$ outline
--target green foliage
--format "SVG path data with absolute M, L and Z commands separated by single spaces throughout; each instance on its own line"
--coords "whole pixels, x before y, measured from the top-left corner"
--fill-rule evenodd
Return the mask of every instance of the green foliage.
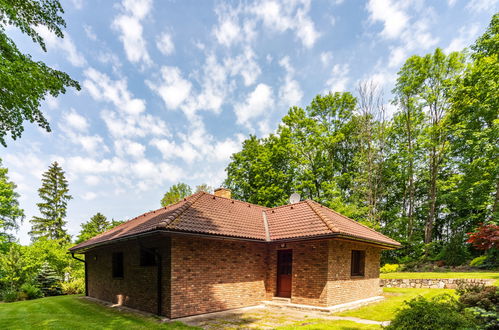
M 485 255 L 474 258 L 469 264 L 470 266 L 475 267 L 479 267 L 486 261 L 487 257 L 486 255 Z
M 487 286 L 477 283 L 460 283 L 456 291 L 460 295 L 459 302 L 465 310 L 463 311 L 477 320 L 481 328 L 486 329 L 497 329 L 499 325 L 499 287 L 493 286 Z
M 6 289 L 2 292 L 1 293 L 1 300 L 5 302 L 13 302 L 18 300 L 19 298 L 19 293 L 17 290 L 11 289 Z
M 30 234 L 34 241 L 43 237 L 52 239 L 69 241 L 70 238 L 65 229 L 66 222 L 64 219 L 66 216 L 68 202 L 72 197 L 69 193 L 68 183 L 64 172 L 56 161 L 50 165 L 48 170 L 42 175 L 42 185 L 38 192 L 42 202 L 36 203 L 42 216 L 36 216 L 31 219 L 32 228 Z
M 61 282 L 61 287 L 64 294 L 81 294 L 85 292 L 85 279 L 83 278 L 76 278 L 76 279 L 66 282 Z
M 197 185 L 195 189 L 195 191 L 196 193 L 202 191 L 208 193 L 213 193 L 213 188 L 210 186 L 204 183 L 203 184 Z
M 491 330 L 499 328 L 499 313 L 496 311 L 488 311 L 479 307 L 470 307 L 465 309 L 465 313 L 472 318 L 476 320 L 480 327 L 480 329 L 489 329 Z
M 23 256 L 22 247 L 16 244 L 11 244 L 9 250 L 4 254 L 0 254 L 0 275 L 0 282 L 4 288 L 6 288 L 9 290 L 17 291 L 21 285 L 30 279 L 30 267 L 29 263 Z
M 438 258 L 444 261 L 446 265 L 452 266 L 456 266 L 464 264 L 469 258 L 469 252 L 467 246 L 464 244 L 465 240 L 464 236 L 461 232 L 461 234 L 457 234 L 453 236 L 450 240 L 443 248 Z
M 479 307 L 488 311 L 498 311 L 497 309 L 499 305 L 499 287 L 493 286 L 475 285 L 471 285 L 465 286 L 461 285 L 457 291 L 460 296 L 458 301 L 465 307 Z
M 62 294 L 62 289 L 60 284 L 61 278 L 53 268 L 46 262 L 42 266 L 38 275 L 36 278 L 36 281 L 44 295 L 45 296 L 54 296 Z
M 112 224 L 108 221 L 106 217 L 100 213 L 96 213 L 88 222 L 80 224 L 82 228 L 78 237 L 75 243 L 80 243 L 89 239 L 111 228 Z
M 164 207 L 178 202 L 184 198 L 192 194 L 192 192 L 191 187 L 184 183 L 178 183 L 174 185 L 170 187 L 170 188 L 165 194 L 161 200 L 161 206 Z
M 473 328 L 473 323 L 460 313 L 459 314 L 457 301 L 451 295 L 441 295 L 431 299 L 427 299 L 423 297 L 418 297 L 406 302 L 407 308 L 401 309 L 386 329 L 402 329 L 427 330 L 440 329 L 445 330 L 466 329 Z
M 241 151 L 233 154 L 226 170 L 225 186 L 231 189 L 235 198 L 266 206 L 276 206 L 286 204 L 291 193 L 298 192 L 305 199 L 311 199 L 324 204 L 401 242 L 402 249 L 384 252 L 382 262 L 387 263 L 411 263 L 415 265 L 429 261 L 442 261 L 449 265 L 464 264 L 473 251 L 461 236 L 477 227 L 480 222 L 492 222 L 499 217 L 499 168 L 496 160 L 499 153 L 498 82 L 499 14 L 495 14 L 485 34 L 476 41 L 469 56 L 456 52 L 448 54 L 438 49 L 427 55 L 410 57 L 399 71 L 392 102 L 397 107 L 390 120 L 385 117 L 382 95 L 375 84 L 366 82 L 359 85 L 357 98 L 350 93 L 318 94 L 306 108 L 291 107 L 283 118 L 276 133 L 261 139 L 251 135 L 244 143 Z
M 58 0 L 26 0 L 22 1 L 0 1 L 0 78 L 2 93 L 0 99 L 0 143 L 6 147 L 5 135 L 9 134 L 14 139 L 20 137 L 24 129 L 23 121 L 35 122 L 46 131 L 50 131 L 49 123 L 40 110 L 40 103 L 47 95 L 56 96 L 66 92 L 66 87 L 73 87 L 80 90 L 78 82 L 70 78 L 66 73 L 50 68 L 42 62 L 36 62 L 32 60 L 30 55 L 22 54 L 14 43 L 6 34 L 6 26 L 15 26 L 30 37 L 46 51 L 43 39 L 35 29 L 44 27 L 57 36 L 63 38 L 62 28 L 66 25 L 60 14 L 64 12 Z
M 19 199 L 19 194 L 15 192 L 16 185 L 9 180 L 7 168 L 2 167 L 2 163 L 0 159 L 0 245 L 4 242 L 12 239 L 11 235 L 7 231 L 18 229 L 19 223 L 24 219 L 24 211 L 19 206 L 18 197 Z
M 401 265 L 397 264 L 386 264 L 380 268 L 380 272 L 383 273 L 390 273 L 399 271 L 402 268 Z
M 31 283 L 25 283 L 20 287 L 19 296 L 20 300 L 28 300 L 35 299 L 43 297 L 43 293 L 41 289 L 37 286 Z

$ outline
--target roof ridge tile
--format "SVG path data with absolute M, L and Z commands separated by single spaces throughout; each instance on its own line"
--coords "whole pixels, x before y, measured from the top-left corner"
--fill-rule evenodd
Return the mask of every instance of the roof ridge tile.
M 329 218 L 321 212 L 321 210 L 316 208 L 314 204 L 311 200 L 305 200 L 306 203 L 317 215 L 325 224 L 332 232 L 338 233 L 340 232 L 339 230 Z
M 185 198 L 186 203 L 175 210 L 168 216 L 163 220 L 162 220 L 157 224 L 156 228 L 161 229 L 166 228 L 176 219 L 196 202 L 199 198 L 205 194 L 207 193 L 201 191 L 197 193 L 196 193 Z

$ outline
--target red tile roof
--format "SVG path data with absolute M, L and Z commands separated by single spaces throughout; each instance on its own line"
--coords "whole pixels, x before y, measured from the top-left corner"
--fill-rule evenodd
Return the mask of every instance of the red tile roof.
M 399 243 L 381 234 L 318 203 L 308 200 L 293 204 L 272 208 L 268 208 L 244 202 L 212 195 L 204 192 L 198 192 L 173 205 L 143 214 L 71 248 L 73 252 L 119 239 L 158 230 L 193 233 L 267 241 L 272 241 L 330 236 L 346 237 L 368 241 L 391 247 L 398 247 Z

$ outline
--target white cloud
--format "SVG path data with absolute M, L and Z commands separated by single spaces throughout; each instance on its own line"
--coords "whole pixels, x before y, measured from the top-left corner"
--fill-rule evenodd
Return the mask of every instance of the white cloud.
M 323 66 L 327 67 L 331 63 L 333 56 L 332 57 L 332 52 L 328 51 L 329 52 L 322 52 L 320 55 L 320 59 Z
M 221 24 L 215 29 L 214 33 L 217 40 L 221 45 L 229 46 L 237 40 L 241 38 L 241 30 L 237 21 L 236 20 L 237 18 L 233 16 L 228 16 L 221 19 L 219 18 Z
M 191 83 L 183 78 L 180 70 L 178 67 L 164 66 L 161 69 L 162 80 L 159 84 L 155 84 L 148 80 L 146 84 L 161 97 L 168 109 L 178 109 L 189 96 L 192 87 Z
M 407 15 L 400 7 L 400 3 L 394 2 L 390 0 L 368 0 L 367 8 L 370 13 L 370 19 L 375 22 L 376 21 L 381 21 L 384 25 L 383 31 L 381 33 L 384 37 L 392 39 L 400 37 L 400 35 L 404 30 L 408 23 L 409 19 Z
M 98 185 L 101 181 L 100 177 L 95 175 L 87 175 L 86 177 L 85 175 L 84 181 L 87 185 L 94 186 Z
M 114 141 L 115 150 L 117 155 L 121 157 L 126 155 L 131 156 L 134 158 L 143 158 L 146 150 L 145 146 L 138 142 L 126 139 L 120 139 Z
M 244 52 L 236 57 L 234 58 L 227 58 L 224 63 L 225 65 L 233 76 L 239 74 L 242 76 L 245 86 L 249 86 L 255 83 L 256 80 L 261 73 L 261 69 L 256 60 L 255 52 L 249 47 L 245 47 Z
M 245 102 L 241 103 L 235 105 L 234 110 L 237 117 L 237 123 L 242 124 L 247 124 L 249 120 L 254 118 L 259 117 L 267 112 L 272 109 L 274 105 L 273 92 L 271 87 L 260 82 L 252 92 L 248 94 Z
M 310 0 L 294 1 L 283 3 L 273 0 L 262 0 L 250 6 L 249 12 L 253 13 L 257 18 L 261 19 L 266 28 L 282 33 L 288 30 L 294 31 L 304 46 L 310 48 L 314 45 L 320 34 L 315 28 L 314 23 L 308 15 L 310 10 Z
M 173 43 L 171 34 L 167 32 L 162 32 L 156 41 L 156 45 L 158 49 L 162 54 L 167 56 L 173 54 L 175 47 L 174 43 Z
M 152 0 L 123 0 L 121 4 L 121 13 L 113 20 L 112 27 L 120 32 L 120 39 L 123 43 L 123 44 L 127 58 L 130 62 L 137 63 L 141 62 L 147 65 L 151 64 L 151 60 L 147 48 L 147 44 L 143 36 L 143 27 L 141 22 L 149 13 L 152 7 Z
M 448 46 L 443 50 L 447 53 L 456 51 L 460 51 L 469 46 L 478 34 L 479 28 L 478 24 L 471 24 L 473 25 L 463 27 L 459 30 L 459 34 L 457 38 L 452 39 Z
M 70 63 L 75 66 L 80 67 L 84 66 L 86 64 L 86 60 L 82 54 L 77 50 L 75 45 L 70 35 L 66 32 L 64 38 L 58 38 L 55 34 L 51 32 L 44 26 L 38 26 L 37 31 L 44 40 L 49 51 L 50 50 L 56 51 L 58 50 L 62 51 L 66 56 L 65 56 Z
M 120 110 L 132 115 L 137 115 L 145 111 L 145 101 L 141 99 L 136 98 L 129 92 L 126 79 L 115 80 L 111 80 L 109 76 L 92 68 L 85 70 L 84 75 L 88 78 L 84 80 L 83 85 L 84 90 L 88 91 L 95 100 L 111 102 Z
M 134 116 L 124 115 L 115 111 L 107 110 L 108 109 L 101 111 L 101 117 L 104 121 L 109 131 L 113 137 L 118 138 L 147 137 L 145 136 L 165 136 L 169 135 L 169 131 L 165 122 L 159 118 L 148 114 L 142 114 L 139 116 Z
M 472 10 L 476 12 L 489 11 L 497 11 L 497 8 L 499 4 L 499 0 L 472 0 L 470 1 L 469 1 L 466 7 L 467 8 Z
M 256 27 L 261 22 L 265 28 L 264 31 L 269 31 L 281 33 L 288 31 L 292 31 L 305 47 L 311 48 L 320 36 L 320 33 L 316 30 L 315 25 L 309 15 L 310 7 L 310 0 L 285 1 L 267 0 L 262 0 L 248 4 L 231 7 L 225 4 L 220 5 L 215 9 L 218 19 L 218 25 L 214 28 L 213 33 L 218 43 L 228 47 L 241 42 L 248 44 L 255 39 L 257 34 Z
M 285 69 L 286 73 L 284 78 L 284 82 L 281 86 L 279 90 L 279 97 L 281 102 L 286 106 L 293 106 L 298 105 L 302 98 L 303 94 L 298 82 L 294 79 L 294 70 L 291 65 L 289 57 L 285 56 L 279 61 L 279 65 Z
M 82 195 L 82 199 L 83 199 L 88 201 L 93 200 L 99 196 L 96 193 L 92 192 L 87 192 Z
M 63 122 L 78 131 L 83 132 L 87 131 L 87 130 L 89 126 L 88 122 L 86 118 L 78 114 L 74 109 L 70 109 L 70 110 L 64 113 L 63 114 Z
M 95 41 L 97 40 L 97 36 L 94 31 L 92 27 L 92 26 L 85 24 L 83 25 L 84 31 L 87 37 L 91 40 Z
M 327 90 L 324 92 L 343 92 L 347 90 L 347 85 L 350 79 L 348 75 L 350 69 L 348 64 L 337 64 L 333 66 L 330 78 L 326 81 Z
M 71 2 L 75 8 L 75 9 L 79 9 L 78 10 L 83 8 L 83 4 L 85 2 L 82 0 L 71 0 Z

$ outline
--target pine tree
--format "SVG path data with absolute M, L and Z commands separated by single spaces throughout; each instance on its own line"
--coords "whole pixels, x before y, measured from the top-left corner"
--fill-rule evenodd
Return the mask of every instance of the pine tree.
M 32 224 L 32 230 L 29 232 L 33 240 L 43 237 L 51 239 L 64 239 L 69 240 L 69 236 L 64 227 L 66 223 L 64 219 L 66 216 L 67 202 L 73 198 L 68 194 L 69 190 L 67 181 L 64 172 L 57 162 L 53 162 L 43 175 L 41 188 L 38 191 L 42 202 L 36 203 L 42 216 L 35 216 L 30 221 Z

